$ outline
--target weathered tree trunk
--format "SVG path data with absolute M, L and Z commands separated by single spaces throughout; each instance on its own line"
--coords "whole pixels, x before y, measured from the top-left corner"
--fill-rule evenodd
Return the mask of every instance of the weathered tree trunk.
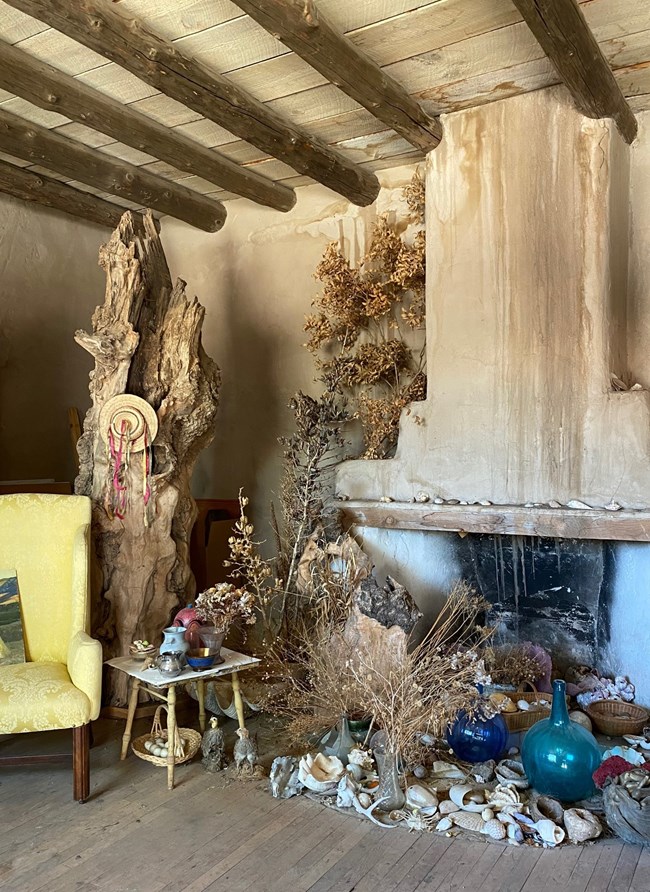
M 204 309 L 195 298 L 187 299 L 183 280 L 172 281 L 152 215 L 144 217 L 144 231 L 127 212 L 107 244 L 100 249 L 100 263 L 107 276 L 105 301 L 92 315 L 93 334 L 77 331 L 74 339 L 95 358 L 95 368 L 90 375 L 92 406 L 85 417 L 83 434 L 78 444 L 80 467 L 74 490 L 93 499 L 93 536 L 99 572 L 93 609 L 93 631 L 103 642 L 106 658 L 127 653 L 128 645 L 137 637 L 158 643 L 173 612 L 193 594 L 193 580 L 188 561 L 190 533 L 197 513 L 190 491 L 191 474 L 198 454 L 212 440 L 218 401 L 220 370 L 202 349 L 201 337 Z M 106 444 L 99 428 L 100 409 L 109 399 L 125 392 L 145 399 L 158 413 L 158 433 L 153 444 L 150 523 L 145 527 L 143 516 L 143 476 L 139 457 L 134 455 L 129 473 L 130 506 L 123 520 L 109 517 L 103 505 L 109 467 Z M 109 704 L 122 705 L 126 702 L 126 678 L 120 673 L 108 674 L 105 697 Z

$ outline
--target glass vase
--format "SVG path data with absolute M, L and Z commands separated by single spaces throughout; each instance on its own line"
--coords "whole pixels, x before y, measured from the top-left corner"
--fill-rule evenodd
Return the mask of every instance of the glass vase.
M 350 752 L 357 744 L 350 732 L 347 715 L 342 715 L 337 725 L 333 728 L 321 739 L 319 747 L 320 752 L 329 757 L 337 757 L 344 765 L 348 765 L 348 757 Z
M 455 723 L 449 727 L 447 734 L 447 742 L 456 756 L 463 761 L 474 763 L 482 762 L 492 759 L 497 760 L 506 749 L 509 733 L 503 717 L 499 714 L 491 718 L 484 718 L 478 709 L 472 717 L 463 710 L 459 713 Z
M 375 801 L 383 800 L 378 808 L 382 811 L 387 812 L 400 809 L 405 805 L 406 797 L 400 785 L 399 763 L 397 753 L 390 750 L 382 752 L 375 750 L 374 755 L 377 764 L 379 779 L 379 783 L 375 795 Z
M 569 719 L 566 701 L 566 688 L 564 680 L 556 680 L 553 684 L 553 699 L 550 717 L 537 722 L 525 735 L 522 747 L 522 760 L 525 771 L 532 787 L 541 794 L 549 795 L 563 801 L 571 802 L 590 797 L 595 791 L 592 775 L 601 763 L 601 752 L 595 737 L 582 726 Z

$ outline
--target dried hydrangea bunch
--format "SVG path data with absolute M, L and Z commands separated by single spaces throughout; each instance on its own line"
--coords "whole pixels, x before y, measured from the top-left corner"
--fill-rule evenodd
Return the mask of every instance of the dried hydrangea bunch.
M 255 624 L 254 598 L 252 594 L 243 588 L 237 588 L 229 583 L 222 582 L 215 585 L 198 595 L 194 605 L 198 618 L 203 622 L 214 626 L 217 632 L 227 632 L 230 627 L 236 620 L 240 620 L 247 625 Z
M 308 335 L 307 348 L 313 353 L 327 392 L 348 398 L 354 418 L 360 421 L 364 439 L 364 459 L 388 458 L 396 444 L 401 412 L 412 401 L 424 398 L 426 387 L 424 368 L 423 332 L 425 308 L 425 234 L 422 226 L 424 218 L 424 183 L 417 173 L 404 193 L 411 215 L 410 226 L 398 225 L 383 217 L 375 228 L 370 246 L 358 267 L 353 269 L 338 244 L 329 244 L 315 275 L 323 284 L 323 291 L 314 302 L 317 312 L 307 317 L 304 328 Z
M 494 684 L 518 686 L 527 682 L 532 683 L 538 680 L 543 674 L 543 669 L 535 658 L 523 645 L 501 645 L 487 648 L 483 652 L 483 657 Z

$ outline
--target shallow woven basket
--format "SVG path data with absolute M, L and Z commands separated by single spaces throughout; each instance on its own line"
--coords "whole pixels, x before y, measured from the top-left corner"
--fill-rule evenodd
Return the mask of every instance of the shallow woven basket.
M 168 731 L 162 729 L 160 716 L 164 706 L 159 706 L 155 712 L 151 733 L 140 736 L 131 742 L 132 750 L 136 756 L 159 767 L 167 767 L 167 758 L 153 755 L 145 749 L 144 743 L 157 737 L 167 741 L 168 737 Z M 184 756 L 176 756 L 174 761 L 175 765 L 181 764 L 190 761 L 200 748 L 202 737 L 200 733 L 192 729 L 176 727 L 176 746 L 182 742 Z
M 539 721 L 550 716 L 550 710 L 541 707 L 527 711 L 507 712 L 502 713 L 503 718 L 510 733 L 514 733 L 527 730 Z M 519 700 L 524 700 L 532 704 L 536 704 L 538 700 L 544 699 L 551 703 L 552 695 L 539 692 L 532 683 L 528 683 L 528 687 L 532 688 L 531 692 L 520 689 L 508 694 L 515 703 Z M 567 696 L 567 705 L 569 700 Z
M 597 700 L 586 707 L 585 711 L 592 721 L 598 731 L 610 737 L 622 736 L 626 734 L 638 734 L 642 732 L 643 728 L 648 722 L 650 715 L 647 710 L 640 706 L 622 701 L 612 700 Z

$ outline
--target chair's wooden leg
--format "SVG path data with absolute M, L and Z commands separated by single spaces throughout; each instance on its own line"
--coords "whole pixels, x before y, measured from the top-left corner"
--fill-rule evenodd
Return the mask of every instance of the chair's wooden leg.
M 201 733 L 204 733 L 206 729 L 205 697 L 205 682 L 201 678 L 197 680 L 197 692 L 199 708 L 199 724 Z
M 90 723 L 73 729 L 73 798 L 82 804 L 88 797 L 90 792 L 89 759 Z
M 237 672 L 233 671 L 231 674 L 231 680 L 238 723 L 240 729 L 245 729 L 245 724 L 244 707 L 241 692 L 239 677 Z

